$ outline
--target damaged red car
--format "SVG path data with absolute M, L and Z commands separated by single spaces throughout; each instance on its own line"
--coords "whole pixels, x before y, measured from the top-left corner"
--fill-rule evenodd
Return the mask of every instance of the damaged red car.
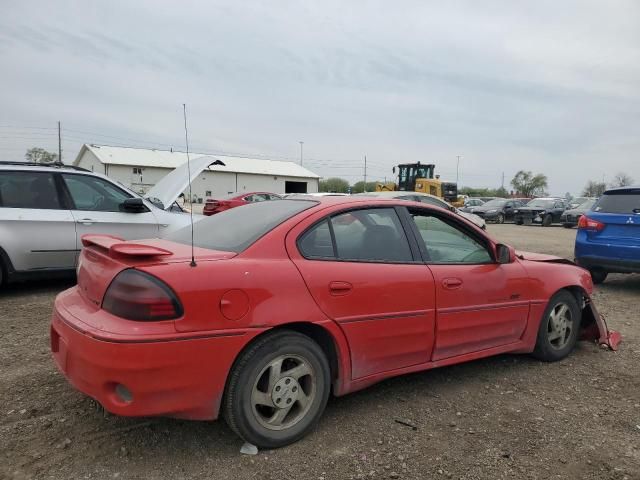
M 193 251 L 190 227 L 176 232 L 166 239 L 128 241 L 105 235 L 86 235 L 78 269 L 78 285 L 57 296 L 51 323 L 51 348 L 57 366 L 74 387 L 97 400 L 107 411 L 124 416 L 164 416 L 208 420 L 222 416 L 242 439 L 264 448 L 280 447 L 300 439 L 318 423 L 329 397 L 356 391 L 386 378 L 508 352 L 530 354 L 546 362 L 566 358 L 581 337 L 615 348 L 621 337 L 609 331 L 591 301 L 592 281 L 588 271 L 556 257 L 520 252 L 497 242 L 465 219 L 444 210 L 414 202 L 341 197 L 257 203 L 226 211 L 195 223 Z

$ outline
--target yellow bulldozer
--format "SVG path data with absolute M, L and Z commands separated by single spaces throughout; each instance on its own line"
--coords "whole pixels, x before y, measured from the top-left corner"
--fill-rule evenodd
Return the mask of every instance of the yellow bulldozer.
M 420 162 L 409 164 L 401 164 L 397 166 L 398 178 L 398 182 L 376 183 L 376 191 L 413 191 L 431 194 L 443 199 L 454 206 L 465 203 L 458 196 L 457 184 L 454 182 L 445 182 L 439 179 L 439 175 L 434 174 L 435 168 L 435 164 L 422 164 Z M 393 167 L 393 173 L 396 174 L 396 167 Z

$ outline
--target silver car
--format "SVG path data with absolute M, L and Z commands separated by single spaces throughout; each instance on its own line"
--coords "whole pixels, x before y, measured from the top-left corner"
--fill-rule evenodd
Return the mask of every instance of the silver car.
M 442 199 L 436 196 L 420 192 L 404 191 L 384 191 L 380 192 L 369 192 L 357 194 L 363 196 L 370 196 L 384 198 L 402 199 L 424 203 L 445 209 L 456 213 L 485 231 L 486 227 L 486 222 L 480 217 L 476 215 L 462 211 L 451 205 Z
M 165 177 L 143 198 L 127 188 L 103 175 L 73 166 L 32 164 L 17 162 L 0 162 L 0 283 L 35 276 L 49 277 L 57 273 L 75 269 L 83 234 L 108 234 L 127 239 L 162 237 L 166 233 L 189 224 L 190 216 L 182 211 L 175 202 L 191 181 L 217 159 L 210 157 L 200 157 L 191 161 L 191 177 L 187 172 L 186 164 L 177 168 Z M 195 221 L 203 217 L 195 216 Z

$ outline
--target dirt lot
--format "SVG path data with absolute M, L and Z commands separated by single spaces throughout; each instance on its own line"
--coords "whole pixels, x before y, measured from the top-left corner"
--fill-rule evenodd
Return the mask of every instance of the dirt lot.
M 48 321 L 55 294 L 71 283 L 18 285 L 0 293 L 1 348 L 0 353 L 0 478 L 95 478 L 312 479 L 390 478 L 523 479 L 571 478 L 590 479 L 640 479 L 640 325 L 639 320 L 640 276 L 613 275 L 597 292 L 594 299 L 612 327 L 621 331 L 625 341 L 616 354 L 583 342 L 566 361 L 546 365 L 528 357 L 507 355 L 394 379 L 349 396 L 331 400 L 320 426 L 310 436 L 290 447 L 249 456 L 239 454 L 241 443 L 222 422 L 199 423 L 166 419 L 129 419 L 103 415 L 92 401 L 72 389 L 54 367 L 48 349 Z M 558 228 L 522 227 L 503 225 L 488 227 L 495 237 L 524 250 L 556 254 L 571 258 L 575 231 Z M 394 421 L 409 421 L 416 430 Z

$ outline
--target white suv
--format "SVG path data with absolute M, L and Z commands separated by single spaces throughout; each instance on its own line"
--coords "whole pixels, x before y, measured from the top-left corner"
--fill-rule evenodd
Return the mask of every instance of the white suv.
M 21 162 L 0 162 L 0 283 L 35 276 L 50 277 L 57 272 L 74 271 L 81 246 L 81 236 L 85 234 L 108 234 L 127 239 L 163 237 L 166 232 L 188 225 L 190 217 L 174 203 L 190 182 L 185 164 L 164 177 L 144 198 L 105 176 L 76 167 L 59 164 L 33 164 Z M 218 159 L 210 157 L 200 157 L 191 161 L 191 180 Z

